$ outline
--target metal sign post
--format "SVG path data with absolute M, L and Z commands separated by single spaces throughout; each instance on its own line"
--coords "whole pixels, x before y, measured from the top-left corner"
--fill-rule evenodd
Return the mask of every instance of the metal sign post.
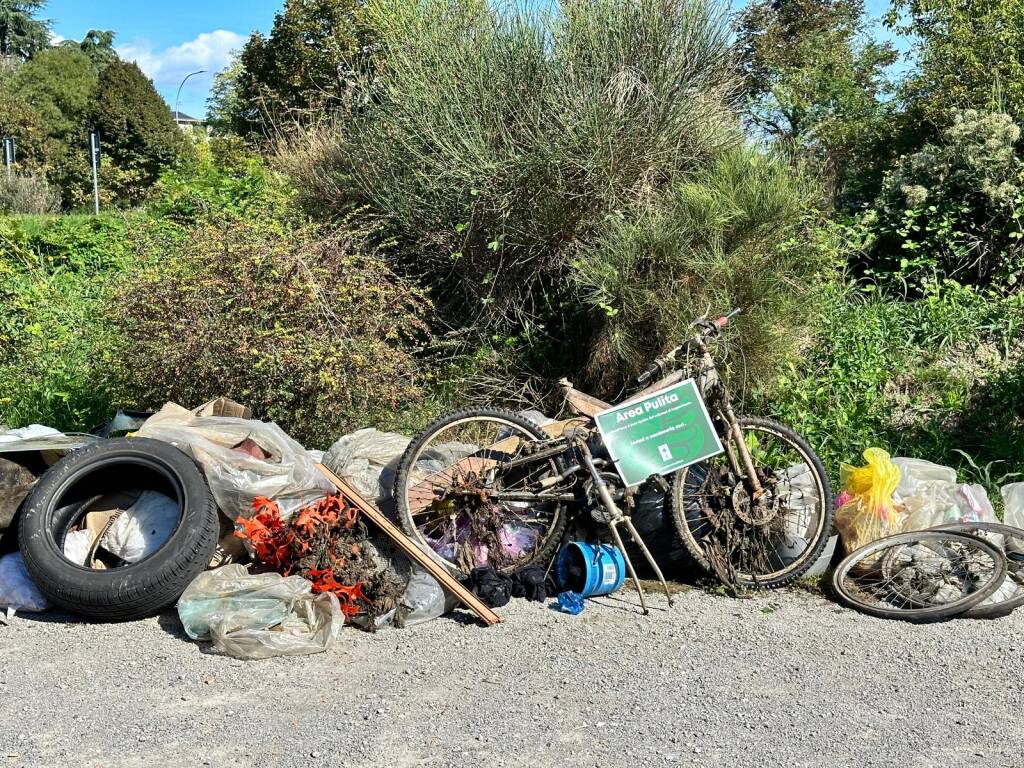
M 7 171 L 8 179 L 11 179 L 13 171 L 13 166 L 16 159 L 16 149 L 15 140 L 12 138 L 5 138 L 3 141 L 4 158 Z
M 97 130 L 90 133 L 90 151 L 93 176 L 94 200 L 95 214 L 99 216 L 100 206 L 98 184 L 98 173 L 100 162 L 100 134 Z

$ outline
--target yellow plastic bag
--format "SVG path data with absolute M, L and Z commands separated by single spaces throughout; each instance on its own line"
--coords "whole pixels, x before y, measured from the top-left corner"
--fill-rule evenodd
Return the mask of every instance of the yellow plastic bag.
M 901 476 L 898 467 L 892 462 L 889 454 L 880 448 L 870 448 L 864 451 L 865 466 L 855 467 L 843 464 L 841 468 L 841 480 L 844 492 L 840 498 L 841 506 L 836 512 L 834 520 L 843 542 L 845 550 L 849 553 L 875 540 L 900 532 L 905 514 L 893 501 L 893 496 Z

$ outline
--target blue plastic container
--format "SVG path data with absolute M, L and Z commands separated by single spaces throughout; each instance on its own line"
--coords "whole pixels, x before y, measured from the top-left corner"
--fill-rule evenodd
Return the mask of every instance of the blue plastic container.
M 563 589 L 573 591 L 585 597 L 595 597 L 609 594 L 621 588 L 625 580 L 626 572 L 625 561 L 621 552 L 611 544 L 591 544 L 584 542 L 570 542 L 560 551 L 557 563 L 557 574 Z

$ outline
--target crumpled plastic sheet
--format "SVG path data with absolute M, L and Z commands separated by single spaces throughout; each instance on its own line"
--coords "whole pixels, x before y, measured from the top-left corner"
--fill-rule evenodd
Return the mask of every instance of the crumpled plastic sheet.
M 9 617 L 14 611 L 35 612 L 46 611 L 50 606 L 49 602 L 36 586 L 28 573 L 21 554 L 16 552 L 0 557 L 0 609 L 6 610 Z
M 105 550 L 128 563 L 137 563 L 153 554 L 166 544 L 177 526 L 180 516 L 180 508 L 176 500 L 156 491 L 144 490 L 133 504 L 122 512 L 104 534 L 101 544 Z M 85 528 L 66 534 L 63 547 L 65 556 L 74 563 L 85 566 L 94 540 L 94 533 Z
M 137 435 L 167 442 L 190 454 L 201 466 L 219 508 L 231 519 L 250 516 L 254 498 L 264 497 L 276 500 L 285 519 L 299 508 L 335 491 L 333 484 L 317 469 L 316 463 L 307 451 L 274 423 L 230 417 L 196 416 L 191 411 L 169 402 L 139 429 Z M 232 447 L 250 439 L 269 455 L 269 459 L 261 459 Z
M 344 622 L 337 597 L 331 593 L 312 594 L 312 584 L 300 576 L 285 577 L 275 573 L 250 575 L 243 565 L 231 564 L 199 575 L 187 588 L 178 603 L 178 613 L 187 634 L 195 640 L 210 642 L 213 650 L 239 659 L 253 660 L 281 656 L 307 655 L 328 650 L 336 640 Z

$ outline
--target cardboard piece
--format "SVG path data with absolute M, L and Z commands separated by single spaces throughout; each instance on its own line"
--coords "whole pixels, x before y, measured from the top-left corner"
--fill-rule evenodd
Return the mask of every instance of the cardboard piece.
M 193 412 L 196 416 L 205 417 L 203 416 L 234 417 L 244 419 L 252 419 L 252 413 L 251 409 L 234 401 L 222 396 L 214 399 L 196 408 Z
M 468 607 L 489 626 L 500 623 L 501 619 L 496 613 L 463 586 L 440 564 L 424 552 L 396 526 L 371 504 L 324 465 L 318 464 L 318 468 L 336 487 L 349 504 L 355 507 L 393 541 L 408 557 L 428 571 L 441 585 L 447 591 Z

